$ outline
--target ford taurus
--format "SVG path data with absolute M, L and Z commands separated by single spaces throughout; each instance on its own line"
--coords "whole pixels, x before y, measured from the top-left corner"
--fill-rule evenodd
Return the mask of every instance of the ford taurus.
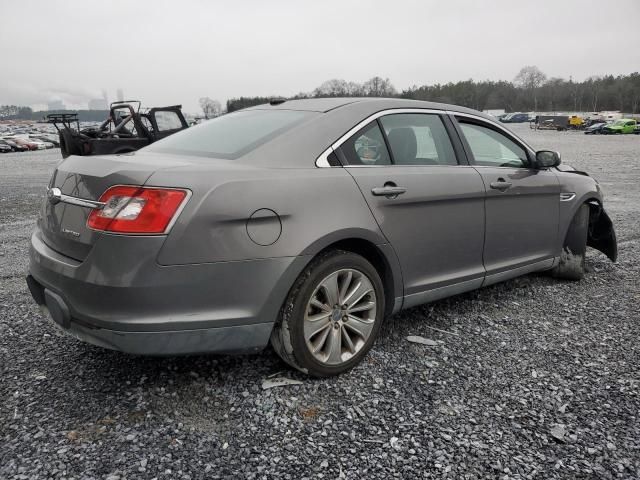
M 52 176 L 31 243 L 28 283 L 33 297 L 62 329 L 87 342 L 128 353 L 158 355 L 259 351 L 271 342 L 276 352 L 291 366 L 315 376 L 337 375 L 359 363 L 371 347 L 385 317 L 400 310 L 537 271 L 548 271 L 556 277 L 577 280 L 584 275 L 586 246 L 600 250 L 615 262 L 617 250 L 614 228 L 603 207 L 603 195 L 597 182 L 585 173 L 563 166 L 556 151 L 535 151 L 499 122 L 478 112 L 455 106 L 407 100 L 342 98 L 279 101 L 229 114 L 190 128 L 130 154 L 93 157 L 70 156 L 58 165 Z

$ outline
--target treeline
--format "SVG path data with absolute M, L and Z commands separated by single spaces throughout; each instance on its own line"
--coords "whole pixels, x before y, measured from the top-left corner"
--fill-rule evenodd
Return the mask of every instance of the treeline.
M 22 120 L 45 121 L 47 120 L 47 115 L 54 113 L 77 113 L 79 121 L 104 121 L 109 115 L 109 110 L 62 110 L 40 111 L 34 111 L 29 107 L 20 107 L 12 105 L 2 105 L 0 108 L 0 120 Z
M 4 119 L 25 118 L 30 118 L 33 113 L 31 107 L 25 107 L 13 105 L 0 105 L 0 120 Z
M 334 79 L 326 81 L 310 93 L 300 93 L 288 99 L 314 98 L 327 97 L 361 97 L 366 96 L 389 97 L 397 96 L 397 92 L 388 78 L 384 78 L 376 76 L 361 84 L 356 82 L 349 82 L 339 79 Z M 244 108 L 267 103 L 274 98 L 286 98 L 284 97 L 242 97 L 229 99 L 226 105 L 228 113 Z
M 468 80 L 443 84 L 416 86 L 398 92 L 387 78 L 375 77 L 362 84 L 336 79 L 326 81 L 310 93 L 301 93 L 291 98 L 309 98 L 355 96 L 374 96 L 395 97 L 447 103 L 464 106 L 479 110 L 504 109 L 508 112 L 521 111 L 557 111 L 578 112 L 616 110 L 634 114 L 640 112 L 640 73 L 636 72 L 627 75 L 592 77 L 580 82 L 555 77 L 549 78 L 535 66 L 523 67 L 513 81 L 480 81 Z M 273 97 L 241 97 L 227 101 L 227 112 L 255 105 L 266 103 Z

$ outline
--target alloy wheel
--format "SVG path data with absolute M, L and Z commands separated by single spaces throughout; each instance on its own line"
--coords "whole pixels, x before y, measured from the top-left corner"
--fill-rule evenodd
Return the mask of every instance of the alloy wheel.
M 306 307 L 304 319 L 304 336 L 307 347 L 316 360 L 327 365 L 338 365 L 348 361 L 363 348 L 370 336 L 376 320 L 377 306 L 375 291 L 371 280 L 361 271 L 354 269 L 341 269 L 325 277 L 314 290 Z

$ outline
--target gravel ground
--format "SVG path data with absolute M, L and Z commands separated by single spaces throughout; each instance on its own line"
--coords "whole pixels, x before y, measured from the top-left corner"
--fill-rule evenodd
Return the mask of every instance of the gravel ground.
M 39 313 L 25 287 L 28 239 L 46 183 L 59 155 L 55 152 L 0 155 L 0 479 L 26 478 L 288 478 L 455 478 L 474 479 L 497 478 L 640 478 L 640 367 L 639 326 L 640 220 L 640 136 L 590 137 L 578 133 L 534 132 L 517 125 L 516 129 L 535 147 L 561 150 L 564 162 L 591 172 L 603 185 L 607 208 L 617 228 L 621 258 L 615 266 L 598 252 L 589 252 L 589 272 L 580 283 L 559 282 L 542 275 L 533 275 L 400 313 L 387 321 L 381 337 L 364 363 L 345 376 L 317 381 L 292 372 L 269 350 L 256 356 L 225 357 L 142 358 L 106 351 L 60 335 Z M 262 390 L 263 379 L 282 374 L 303 384 Z M 420 335 L 440 342 L 436 347 L 406 342 L 407 335 Z

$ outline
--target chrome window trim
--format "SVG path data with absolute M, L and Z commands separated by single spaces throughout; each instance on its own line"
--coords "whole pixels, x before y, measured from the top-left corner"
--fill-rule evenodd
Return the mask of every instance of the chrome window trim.
M 515 170 L 513 169 L 522 170 L 527 170 L 525 169 L 531 170 L 540 171 L 540 169 L 537 169 L 531 166 L 522 166 L 518 167 L 514 166 L 507 166 L 507 167 L 496 165 L 497 166 L 485 165 L 471 165 L 475 168 L 478 169 L 487 168 L 496 169 L 500 169 Z
M 391 114 L 396 114 L 409 113 L 445 115 L 447 112 L 443 110 L 412 108 L 399 108 L 395 109 L 388 109 L 377 112 L 371 115 L 357 124 L 345 133 L 320 155 L 316 160 L 315 165 L 320 168 L 332 168 L 328 161 L 328 156 L 341 146 L 343 143 L 359 130 L 371 122 L 383 116 Z M 377 165 L 380 166 L 397 166 L 395 165 Z M 363 165 L 359 167 L 371 167 L 368 165 Z
M 347 165 L 340 168 L 387 168 L 391 167 L 398 168 L 425 168 L 446 167 L 459 169 L 460 167 L 474 168 L 474 166 L 463 164 L 454 165 L 448 164 L 410 164 L 395 164 L 373 165 L 361 165 Z

